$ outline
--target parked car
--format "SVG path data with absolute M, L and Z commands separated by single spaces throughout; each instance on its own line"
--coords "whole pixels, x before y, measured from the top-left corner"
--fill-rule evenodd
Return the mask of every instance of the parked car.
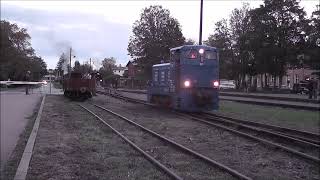
M 309 90 L 308 91 L 307 85 L 309 84 L 305 83 L 298 83 L 294 84 L 292 89 L 292 93 L 296 93 L 299 94 L 299 93 L 303 94 L 307 94 Z
M 235 85 L 234 81 L 227 81 L 221 80 L 220 83 L 220 89 L 223 89 L 221 90 L 226 89 L 236 89 L 236 85 Z

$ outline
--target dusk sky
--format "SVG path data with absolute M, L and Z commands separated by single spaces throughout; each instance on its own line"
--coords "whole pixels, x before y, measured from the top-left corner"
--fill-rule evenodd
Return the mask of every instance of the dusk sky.
M 55 68 L 60 55 L 63 52 L 71 45 L 78 61 L 82 62 L 87 61 L 90 57 L 100 62 L 103 58 L 112 56 L 116 58 L 118 63 L 124 65 L 131 59 L 128 55 L 127 48 L 129 37 L 132 33 L 132 25 L 139 18 L 143 8 L 152 5 L 161 5 L 165 8 L 170 10 L 171 16 L 175 17 L 180 23 L 184 37 L 198 41 L 199 27 L 199 14 L 200 0 L 176 1 L 119 1 L 1 1 L 1 19 L 16 23 L 21 27 L 27 28 L 28 32 L 32 38 L 31 43 L 37 55 L 42 57 L 46 62 L 49 68 Z M 231 12 L 235 8 L 240 8 L 244 2 L 248 2 L 251 8 L 258 7 L 264 1 L 228 1 L 204 0 L 203 40 L 207 39 L 209 35 L 214 33 L 214 23 L 224 18 L 228 18 Z M 320 2 L 317 0 L 304 0 L 299 4 L 306 10 L 308 18 Z

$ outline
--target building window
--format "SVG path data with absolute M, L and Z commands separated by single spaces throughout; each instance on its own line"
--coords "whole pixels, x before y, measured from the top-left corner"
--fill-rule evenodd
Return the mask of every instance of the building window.
M 295 83 L 298 83 L 299 79 L 298 74 L 293 75 L 295 76 Z

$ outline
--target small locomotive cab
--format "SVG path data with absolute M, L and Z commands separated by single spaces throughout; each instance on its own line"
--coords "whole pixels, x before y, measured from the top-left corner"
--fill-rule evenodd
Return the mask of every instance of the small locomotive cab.
M 171 49 L 170 63 L 158 64 L 153 66 L 152 71 L 152 82 L 148 88 L 148 102 L 169 106 L 175 109 L 192 112 L 206 110 L 218 109 L 219 70 L 219 65 L 218 52 L 216 48 L 207 46 L 183 46 Z

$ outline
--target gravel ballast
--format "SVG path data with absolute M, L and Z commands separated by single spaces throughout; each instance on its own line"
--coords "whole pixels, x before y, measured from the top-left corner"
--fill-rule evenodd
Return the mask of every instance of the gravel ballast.
M 230 175 L 214 166 L 210 166 L 204 161 L 196 158 L 182 151 L 167 143 L 162 141 L 155 137 L 149 134 L 144 132 L 140 129 L 113 115 L 96 107 L 92 106 L 88 108 L 106 121 L 112 126 L 123 134 L 153 157 L 184 179 L 204 180 L 209 179 L 235 179 Z
M 263 123 L 295 129 L 320 134 L 320 114 L 319 112 L 304 110 L 300 110 L 288 108 L 274 107 L 270 106 L 256 105 L 242 103 L 230 101 L 220 100 L 219 105 L 219 110 L 212 111 L 212 113 L 231 117 L 244 120 Z M 120 92 L 122 95 L 142 100 L 147 100 L 146 94 L 140 94 L 128 92 Z
M 262 144 L 219 129 L 214 128 L 203 124 L 179 117 L 168 110 L 161 110 L 141 105 L 130 103 L 99 95 L 93 101 L 113 110 L 160 134 L 170 137 L 177 142 L 182 144 L 207 156 L 232 168 L 254 179 L 319 179 L 319 165 L 299 158 L 286 152 L 274 149 Z

